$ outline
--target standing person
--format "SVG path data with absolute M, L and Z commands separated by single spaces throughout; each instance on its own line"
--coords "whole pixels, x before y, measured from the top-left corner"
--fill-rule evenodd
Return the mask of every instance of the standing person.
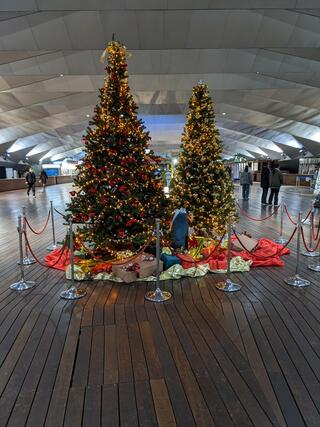
M 43 192 L 45 191 L 45 187 L 47 183 L 48 179 L 48 176 L 45 170 L 43 168 L 40 173 L 40 178 L 39 182 L 42 184 L 43 188 Z
M 28 197 L 31 189 L 32 189 L 33 195 L 34 198 L 35 196 L 35 192 L 36 176 L 31 166 L 29 169 L 29 170 L 26 175 L 26 183 L 28 186 L 27 193 Z
M 261 203 L 262 205 L 266 205 L 267 203 L 267 199 L 268 191 L 270 184 L 270 171 L 269 167 L 267 163 L 263 163 L 263 165 L 261 173 L 261 184 L 262 192 Z
M 242 192 L 243 200 L 247 200 L 249 199 L 250 185 L 254 184 L 253 183 L 252 179 L 252 175 L 249 171 L 249 169 L 247 165 L 246 165 L 244 170 L 245 171 L 241 173 L 240 178 L 240 184 L 242 187 Z
M 183 250 L 188 248 L 188 231 L 189 233 L 188 215 L 187 210 L 184 208 L 174 209 L 174 213 L 171 225 L 172 236 L 173 240 L 172 244 L 173 248 Z
M 273 198 L 274 196 L 274 206 L 278 206 L 278 196 L 280 189 L 281 186 L 283 182 L 283 178 L 282 174 L 278 168 L 278 163 L 276 162 L 272 162 L 271 164 L 270 177 L 270 188 L 271 190 L 268 202 L 269 205 L 272 205 Z

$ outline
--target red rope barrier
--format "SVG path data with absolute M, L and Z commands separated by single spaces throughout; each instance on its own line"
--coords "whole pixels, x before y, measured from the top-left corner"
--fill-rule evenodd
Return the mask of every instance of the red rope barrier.
M 307 244 L 305 240 L 305 238 L 303 228 L 301 230 L 302 238 L 305 248 L 308 252 L 313 253 L 311 252 L 316 252 L 320 245 L 320 237 L 316 244 L 315 248 L 314 249 L 310 249 Z
M 297 225 L 297 221 L 296 223 L 292 218 L 289 213 L 286 205 L 284 206 L 285 210 L 286 214 L 287 214 L 288 218 L 292 224 L 296 226 Z M 307 215 L 302 222 L 303 223 L 308 219 L 312 211 L 312 209 L 310 209 Z
M 27 235 L 24 231 L 23 233 L 25 238 L 26 244 L 31 254 L 38 264 L 39 264 L 43 267 L 48 268 L 52 268 L 59 263 L 65 250 L 67 246 L 67 237 L 65 238 L 63 246 L 62 246 L 60 254 L 57 260 L 53 265 L 49 266 L 41 262 L 34 253 L 32 249 L 28 240 Z
M 241 206 L 237 203 L 237 205 L 244 216 L 251 220 L 259 222 L 260 221 L 262 221 L 266 220 L 270 218 L 277 213 L 281 205 L 280 205 L 277 207 L 275 209 L 271 214 L 265 217 L 261 218 L 255 218 L 250 216 L 243 210 Z
M 297 227 L 295 227 L 295 228 L 287 243 L 283 245 L 283 246 L 279 251 L 274 254 L 267 257 L 263 257 L 255 255 L 254 253 L 250 251 L 244 246 L 235 230 L 233 229 L 234 234 L 236 238 L 245 251 L 258 260 L 263 260 L 271 258 L 273 258 L 280 255 L 283 250 L 287 247 L 292 240 L 297 230 Z
M 314 241 L 317 240 L 318 240 L 320 233 L 320 216 L 319 219 L 318 224 L 317 228 L 318 228 L 316 236 L 314 234 L 314 215 L 312 215 L 311 225 L 312 231 L 312 237 Z
M 66 219 L 66 215 L 63 214 L 55 208 L 54 207 L 54 211 L 59 214 L 59 215 L 63 217 L 63 219 Z
M 48 215 L 46 221 L 42 229 L 39 231 L 34 230 L 30 224 L 26 216 L 25 219 L 26 223 L 29 228 L 33 233 L 38 235 L 43 233 L 45 230 L 48 224 L 50 217 L 51 213 L 49 210 Z
M 118 260 L 118 261 L 115 259 L 105 261 L 111 264 L 122 265 L 123 265 L 131 261 L 134 261 L 140 254 L 144 252 L 145 249 L 150 243 L 153 239 L 153 236 L 151 236 L 144 245 L 140 248 L 136 254 L 133 254 L 133 255 L 122 260 Z M 80 241 L 81 246 L 93 257 L 95 257 L 95 255 L 93 251 L 87 247 L 81 239 L 79 239 Z

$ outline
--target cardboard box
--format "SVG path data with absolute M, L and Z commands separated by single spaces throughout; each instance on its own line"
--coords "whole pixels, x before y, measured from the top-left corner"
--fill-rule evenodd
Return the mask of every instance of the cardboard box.
M 136 280 L 138 276 L 138 272 L 136 271 L 127 271 L 126 269 L 129 263 L 124 265 L 119 264 L 119 265 L 116 264 L 112 265 L 112 273 L 113 273 L 118 277 L 124 281 L 126 283 L 130 283 L 136 281 Z
M 236 251 L 241 251 L 245 250 L 244 247 L 250 252 L 254 251 L 258 244 L 258 241 L 244 234 L 241 234 L 238 236 L 241 243 L 236 239 L 233 241 L 233 244 L 232 249 Z M 242 242 L 243 246 L 241 244 Z
M 156 274 L 156 259 L 155 259 L 151 261 L 141 261 L 139 265 L 140 265 L 139 274 L 139 278 L 145 278 Z M 163 270 L 163 263 L 164 262 L 160 261 L 160 272 L 164 271 Z

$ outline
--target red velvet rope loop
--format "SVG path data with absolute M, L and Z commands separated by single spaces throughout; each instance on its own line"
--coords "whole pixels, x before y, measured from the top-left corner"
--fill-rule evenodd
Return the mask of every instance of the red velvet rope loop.
M 314 249 L 310 249 L 307 244 L 305 240 L 305 238 L 303 228 L 301 229 L 302 239 L 306 250 L 311 253 L 316 252 L 320 245 L 320 237 L 316 244 L 315 248 Z
M 280 205 L 274 209 L 274 211 L 269 215 L 265 217 L 261 218 L 255 218 L 250 216 L 243 210 L 241 206 L 237 203 L 237 205 L 240 210 L 244 216 L 251 220 L 259 222 L 262 221 L 266 220 L 270 218 L 277 213 L 281 205 Z
M 312 215 L 311 225 L 312 231 L 312 237 L 314 241 L 318 240 L 320 233 L 320 217 L 319 219 L 317 228 L 318 228 L 316 236 L 314 233 L 314 215 Z
M 63 214 L 55 208 L 54 207 L 54 211 L 59 214 L 59 215 L 63 217 L 63 219 L 66 219 L 66 215 Z
M 26 223 L 29 228 L 33 233 L 38 235 L 43 233 L 47 227 L 50 217 L 51 213 L 49 210 L 48 215 L 46 221 L 42 229 L 38 231 L 33 229 L 28 220 L 27 217 L 24 217 Z
M 131 256 L 126 258 L 122 260 L 118 260 L 118 261 L 114 259 L 110 260 L 105 261 L 111 264 L 122 265 L 123 265 L 131 261 L 134 261 L 137 257 L 143 253 L 146 248 L 154 238 L 152 235 L 137 252 Z M 81 246 L 93 257 L 95 257 L 95 255 L 93 251 L 87 247 L 81 239 L 79 239 L 80 241 Z
M 60 255 L 54 264 L 50 266 L 47 265 L 42 263 L 37 257 L 34 253 L 30 245 L 30 243 L 27 237 L 27 235 L 25 231 L 23 231 L 24 236 L 25 238 L 26 244 L 31 254 L 38 264 L 39 264 L 43 267 L 48 268 L 52 268 L 56 266 L 60 261 L 65 250 L 67 246 L 67 235 L 66 238 L 64 239 L 64 243 L 61 249 Z
M 288 218 L 292 224 L 296 226 L 297 224 L 298 223 L 294 221 L 289 213 L 286 205 L 284 206 L 285 210 L 286 214 L 287 214 Z M 308 219 L 312 211 L 312 209 L 310 209 L 307 215 L 302 222 L 303 223 Z
M 233 232 L 236 238 L 244 250 L 252 256 L 256 258 L 258 260 L 265 260 L 271 258 L 273 258 L 280 255 L 283 250 L 287 247 L 292 240 L 297 230 L 297 227 L 295 227 L 295 228 L 287 243 L 283 245 L 283 246 L 279 251 L 274 254 L 267 257 L 258 256 L 253 253 L 246 248 L 241 241 L 235 229 L 233 229 Z

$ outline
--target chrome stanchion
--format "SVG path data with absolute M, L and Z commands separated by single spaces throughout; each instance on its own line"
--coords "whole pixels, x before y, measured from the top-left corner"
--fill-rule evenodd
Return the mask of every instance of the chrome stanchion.
M 21 277 L 19 281 L 10 285 L 11 290 L 21 291 L 29 289 L 35 286 L 35 282 L 33 281 L 26 281 L 25 278 L 24 274 L 23 251 L 23 245 L 22 232 L 23 234 L 22 220 L 21 216 L 18 216 L 18 227 L 17 227 L 19 238 L 19 247 L 20 263 L 19 261 L 20 269 L 20 275 Z
M 309 218 L 302 219 L 303 226 L 304 225 L 311 225 L 311 213 Z M 313 207 L 313 200 L 311 203 L 311 208 L 310 206 L 311 212 L 312 213 L 314 208 Z
M 231 270 L 230 266 L 231 262 L 231 219 L 229 216 L 228 223 L 228 240 L 227 261 L 227 276 L 226 281 L 217 283 L 216 286 L 217 289 L 226 292 L 233 292 L 238 291 L 241 289 L 241 285 L 233 282 L 231 280 Z
M 297 231 L 297 253 L 296 268 L 295 275 L 284 280 L 288 285 L 296 287 L 305 287 L 310 285 L 311 284 L 308 280 L 301 278 L 299 274 L 300 266 L 300 251 L 301 241 L 302 217 L 302 213 L 300 212 L 298 216 Z
M 284 198 L 282 195 L 281 202 L 281 210 L 280 227 L 280 236 L 275 240 L 275 244 L 276 243 L 283 245 L 286 243 L 287 243 L 287 239 L 283 237 L 283 227 L 284 217 L 285 207 Z
M 316 251 L 312 251 L 313 248 L 313 230 L 314 220 L 314 216 L 313 207 L 310 214 L 310 220 L 309 239 L 309 246 L 311 250 L 311 251 L 306 251 L 301 254 L 308 257 L 316 257 L 320 256 L 320 252 Z
M 23 265 L 31 265 L 35 263 L 36 263 L 35 259 L 29 256 L 28 245 L 27 247 L 26 237 L 25 239 L 25 256 L 24 256 L 22 261 L 23 263 Z M 22 226 L 23 230 L 26 234 L 27 231 L 26 224 L 26 207 L 24 206 L 22 206 Z M 19 259 L 18 264 L 20 264 L 21 260 L 20 261 Z
M 59 246 L 56 242 L 55 230 L 54 215 L 53 203 L 54 202 L 50 201 L 50 211 L 51 215 L 52 233 L 52 239 L 53 243 L 47 247 L 47 251 L 52 251 L 58 248 L 60 245 Z
M 156 288 L 154 291 L 150 291 L 145 294 L 145 299 L 152 302 L 163 302 L 169 300 L 172 296 L 170 292 L 160 290 L 160 219 L 156 219 Z
M 78 289 L 75 284 L 74 273 L 74 256 L 73 233 L 73 226 L 72 221 L 70 218 L 67 238 L 69 238 L 70 256 L 70 265 L 71 279 L 71 283 L 66 285 L 67 289 L 66 290 L 61 292 L 60 295 L 61 298 L 69 300 L 73 300 L 81 298 L 85 296 L 87 292 L 83 289 Z

